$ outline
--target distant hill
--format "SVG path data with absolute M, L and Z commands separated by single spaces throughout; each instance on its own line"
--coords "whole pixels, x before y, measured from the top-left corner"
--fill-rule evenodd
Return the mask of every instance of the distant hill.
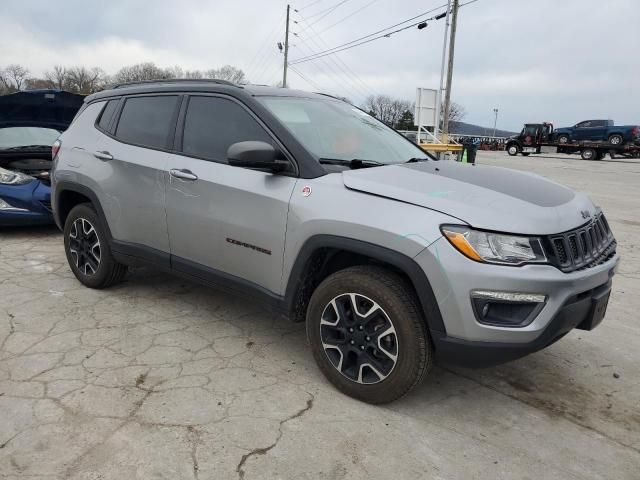
M 450 130 L 452 134 L 464 135 L 485 136 L 493 136 L 494 134 L 493 128 L 489 128 L 467 123 L 463 122 L 455 122 L 450 125 Z M 511 136 L 517 134 L 517 132 L 513 132 L 496 129 L 495 136 L 502 137 L 506 137 Z

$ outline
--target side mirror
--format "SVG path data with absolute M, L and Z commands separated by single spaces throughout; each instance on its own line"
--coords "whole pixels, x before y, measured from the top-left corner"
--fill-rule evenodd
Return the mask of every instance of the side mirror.
M 227 154 L 228 164 L 234 166 L 262 170 L 275 173 L 283 171 L 288 168 L 289 162 L 280 159 L 280 154 L 271 144 L 260 141 L 245 141 L 232 144 L 228 149 Z

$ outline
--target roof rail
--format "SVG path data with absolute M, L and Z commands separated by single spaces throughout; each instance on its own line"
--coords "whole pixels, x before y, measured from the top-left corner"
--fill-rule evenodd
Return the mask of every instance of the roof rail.
M 240 86 L 230 81 L 219 79 L 157 79 L 155 80 L 145 80 L 128 82 L 117 84 L 111 88 L 115 89 L 122 88 L 132 86 L 144 85 L 157 84 L 180 83 L 212 83 L 231 86 L 239 87 Z

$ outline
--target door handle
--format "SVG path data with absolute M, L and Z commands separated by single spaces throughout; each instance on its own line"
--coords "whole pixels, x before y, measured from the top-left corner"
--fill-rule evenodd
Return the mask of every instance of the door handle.
M 183 180 L 194 181 L 198 179 L 198 176 L 194 174 L 189 170 L 185 169 L 171 169 L 170 172 L 171 176 L 178 178 Z
M 113 160 L 114 157 L 107 151 L 97 151 L 93 153 L 94 156 L 99 159 L 105 161 Z

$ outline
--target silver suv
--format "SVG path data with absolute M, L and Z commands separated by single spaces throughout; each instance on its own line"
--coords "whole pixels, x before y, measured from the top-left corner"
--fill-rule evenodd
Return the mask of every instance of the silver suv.
M 306 321 L 308 339 L 318 366 L 337 389 L 370 403 L 390 402 L 412 390 L 430 370 L 434 359 L 478 368 L 514 359 L 550 345 L 573 328 L 592 330 L 604 316 L 617 263 L 616 242 L 603 214 L 587 197 L 539 176 L 500 168 L 435 160 L 404 137 L 352 105 L 326 95 L 259 86 L 239 86 L 220 81 L 171 81 L 125 85 L 89 96 L 73 123 L 55 146 L 52 201 L 57 224 L 63 231 L 68 264 L 80 282 L 91 288 L 105 288 L 123 279 L 128 265 L 149 264 L 234 293 L 248 294 L 295 321 Z

